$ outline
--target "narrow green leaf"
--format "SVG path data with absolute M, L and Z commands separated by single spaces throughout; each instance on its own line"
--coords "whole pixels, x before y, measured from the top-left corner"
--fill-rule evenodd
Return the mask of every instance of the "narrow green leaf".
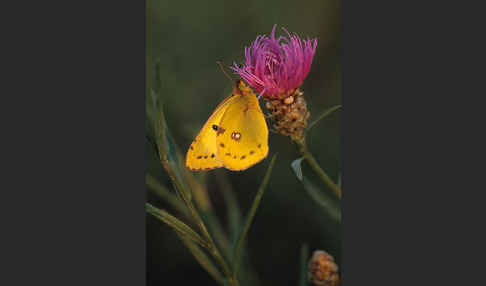
M 313 183 L 306 177 L 303 178 L 303 184 L 305 189 L 312 199 L 324 209 L 332 218 L 338 222 L 342 221 L 341 220 L 341 214 L 340 207 L 325 193 L 321 190 Z
M 214 210 L 206 185 L 207 173 L 199 174 L 199 180 L 196 180 L 194 176 L 189 172 L 185 172 L 185 177 L 192 191 L 192 199 L 202 220 L 206 226 L 221 254 L 226 261 L 232 261 L 230 260 L 232 248 L 224 229 L 219 219 Z
M 190 184 L 186 179 L 184 175 L 183 165 L 181 163 L 180 156 L 175 143 L 171 135 L 166 123 L 162 106 L 159 103 L 157 95 L 153 90 L 151 93 L 150 100 L 151 104 L 147 108 L 148 119 L 152 123 L 155 140 L 160 156 L 160 160 L 164 168 L 167 172 L 178 194 L 184 202 L 185 205 L 188 209 L 191 218 L 198 227 L 206 241 L 213 246 L 214 244 L 210 235 L 196 208 L 192 202 Z
M 337 106 L 332 107 L 324 111 L 315 121 L 311 122 L 307 128 L 307 132 L 308 131 L 318 123 L 319 121 L 333 113 L 335 111 L 342 107 L 341 105 L 337 105 Z
M 182 166 L 176 144 L 170 134 L 165 118 L 162 104 L 160 104 L 157 93 L 152 90 L 147 105 L 147 112 L 148 120 L 152 129 L 153 134 L 162 165 L 169 175 L 173 183 L 175 188 L 187 205 L 191 198 L 191 193 L 184 179 Z
M 301 141 L 294 141 L 298 146 L 299 147 L 299 151 L 303 156 L 306 160 L 306 161 L 310 166 L 313 170 L 319 177 L 322 181 L 324 183 L 328 186 L 331 191 L 333 191 L 338 198 L 341 199 L 342 195 L 342 191 L 340 187 L 336 184 L 334 182 L 329 176 L 320 166 L 315 159 L 312 154 L 308 149 L 304 141 L 300 140 Z
M 201 217 L 210 233 L 213 239 L 221 253 L 225 261 L 230 261 L 231 255 L 231 250 L 232 251 L 230 242 L 217 216 L 214 212 L 207 212 L 201 211 L 200 213 Z
M 264 177 L 263 181 L 258 190 L 253 203 L 249 212 L 242 230 L 241 231 L 237 242 L 234 249 L 233 279 L 237 281 L 237 274 L 239 269 L 239 265 L 241 258 L 242 249 L 244 248 L 245 239 L 255 216 L 266 187 L 268 183 L 270 176 L 272 170 L 277 156 L 277 154 L 275 154 L 272 159 Z
M 317 187 L 307 176 L 303 175 L 302 168 L 302 158 L 294 160 L 291 164 L 291 166 L 294 171 L 296 176 L 302 183 L 306 191 L 313 200 L 329 215 L 336 221 L 339 222 L 341 221 L 341 213 L 340 208 L 332 198 L 327 195 L 327 193 Z
M 184 223 L 178 219 L 174 217 L 165 211 L 157 208 L 146 202 L 146 211 L 162 221 L 174 229 L 177 233 L 185 238 L 189 239 L 193 241 L 201 246 L 211 250 L 211 248 L 208 243 L 201 238 L 198 233 L 197 233 Z
M 175 209 L 179 212 L 184 215 L 188 215 L 187 210 L 184 205 L 182 201 L 173 193 L 169 191 L 166 187 L 160 184 L 154 177 L 149 174 L 146 174 L 146 184 L 147 188 L 151 190 L 159 197 L 168 203 Z
M 194 243 L 190 240 L 186 238 L 181 235 L 179 235 L 179 236 L 183 243 L 184 243 L 191 253 L 199 263 L 209 274 L 214 279 L 220 284 L 224 285 L 224 279 L 220 272 L 211 260 L 198 245 Z
M 307 277 L 308 269 L 309 251 L 309 247 L 308 245 L 304 243 L 301 248 L 300 259 L 300 269 L 299 286 L 307 286 L 308 284 Z
M 236 195 L 232 186 L 225 172 L 221 170 L 216 171 L 216 175 L 220 190 L 224 199 L 226 207 L 229 226 L 229 230 L 231 241 L 236 241 L 237 238 L 242 225 L 242 219 L 241 209 L 236 198 Z
M 236 195 L 235 191 L 228 177 L 227 173 L 223 170 L 217 170 L 215 173 L 219 189 L 224 199 L 226 207 L 226 214 L 228 218 L 229 233 L 231 241 L 236 243 L 243 224 L 243 217 Z M 249 285 L 256 286 L 261 284 L 257 274 L 245 255 L 242 255 L 241 260 L 240 278 L 239 280 L 242 285 Z M 231 259 L 228 261 L 233 261 L 233 249 L 230 249 L 230 253 Z M 244 245 L 242 252 L 246 254 L 246 245 Z
M 243 224 L 243 217 L 236 195 L 235 191 L 228 177 L 227 173 L 223 170 L 217 170 L 215 173 L 218 185 L 225 202 L 228 220 L 230 239 L 232 242 L 236 242 Z M 240 278 L 239 280 L 241 285 L 249 285 L 256 286 L 261 284 L 257 274 L 245 255 L 242 255 L 241 260 Z M 246 244 L 242 251 L 246 254 Z M 233 252 L 229 255 L 234 256 Z M 229 261 L 233 261 L 232 257 Z

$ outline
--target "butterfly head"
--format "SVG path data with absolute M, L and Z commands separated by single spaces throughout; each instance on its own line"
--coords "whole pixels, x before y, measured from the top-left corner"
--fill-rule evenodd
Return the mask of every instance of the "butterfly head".
M 235 82 L 235 85 L 233 93 L 234 95 L 238 94 L 243 95 L 249 95 L 253 94 L 253 91 L 247 86 L 243 80 L 240 79 Z

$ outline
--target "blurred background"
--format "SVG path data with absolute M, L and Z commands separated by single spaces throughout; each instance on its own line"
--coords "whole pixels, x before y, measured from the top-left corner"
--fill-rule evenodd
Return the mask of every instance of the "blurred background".
M 221 61 L 226 67 L 244 61 L 244 47 L 249 45 L 260 34 L 269 34 L 274 24 L 278 24 L 277 35 L 282 34 L 281 26 L 303 37 L 318 37 L 318 45 L 310 73 L 302 87 L 311 114 L 309 123 L 327 109 L 341 103 L 340 35 L 341 31 L 340 0 L 300 1 L 268 0 L 264 1 L 167 1 L 147 0 L 147 33 L 146 37 L 147 71 L 147 87 L 153 87 L 156 61 L 160 64 L 160 92 L 168 126 L 183 155 L 216 106 L 232 91 L 233 85 L 223 74 L 215 61 Z M 266 160 L 243 172 L 232 172 L 224 169 L 195 174 L 197 179 L 205 184 L 215 211 L 225 227 L 226 206 L 221 194 L 224 189 L 220 181 L 221 172 L 232 186 L 243 214 L 246 215 L 265 173 L 272 155 L 278 152 L 278 158 L 256 217 L 247 238 L 249 259 L 262 285 L 296 285 L 299 277 L 299 258 L 301 245 L 306 242 L 311 250 L 322 249 L 333 255 L 337 263 L 341 266 L 341 227 L 311 198 L 295 175 L 289 164 L 300 156 L 289 138 L 278 134 L 270 133 L 269 140 L 270 152 Z M 196 261 L 171 229 L 151 215 L 146 216 L 146 253 L 147 285 L 178 285 L 174 283 L 194 283 L 198 285 L 218 285 Z M 342 168 L 340 110 L 317 124 L 307 136 L 309 148 L 323 169 L 337 182 Z M 146 171 L 173 192 L 170 180 L 161 165 L 152 145 L 146 143 Z M 151 192 L 147 190 L 147 201 L 172 213 L 170 207 Z M 328 189 L 316 180 L 322 192 L 332 195 Z M 313 179 L 312 171 L 304 168 L 304 173 Z M 228 69 L 234 79 L 239 78 Z

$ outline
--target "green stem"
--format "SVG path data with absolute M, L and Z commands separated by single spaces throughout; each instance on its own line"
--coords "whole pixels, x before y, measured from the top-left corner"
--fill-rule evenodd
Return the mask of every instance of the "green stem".
M 172 206 L 175 210 L 183 215 L 187 218 L 188 216 L 187 210 L 184 204 L 177 196 L 172 193 L 163 185 L 159 183 L 157 179 L 150 175 L 146 173 L 146 187 L 154 192 L 157 196 L 161 198 Z
M 180 193 L 183 200 L 189 211 L 189 213 L 200 230 L 203 237 L 208 243 L 210 246 L 210 253 L 221 267 L 225 275 L 229 281 L 233 286 L 239 286 L 239 283 L 232 278 L 233 276 L 230 269 L 228 265 L 222 256 L 210 234 L 206 227 L 204 222 L 202 219 L 193 203 L 191 198 L 182 185 L 181 181 L 179 181 L 173 172 L 171 168 L 166 168 L 172 180 L 176 185 L 176 189 L 180 190 L 179 194 Z M 162 160 L 163 164 L 165 162 Z
M 309 247 L 308 245 L 304 243 L 301 248 L 300 267 L 301 265 L 299 281 L 299 286 L 306 286 L 308 285 L 307 278 L 307 273 L 309 254 Z
M 179 236 L 182 241 L 193 255 L 194 257 L 199 263 L 208 273 L 211 276 L 220 284 L 224 286 L 224 279 L 220 272 L 214 265 L 214 264 L 209 258 L 204 251 L 201 250 L 198 246 L 187 239 L 180 235 Z
M 215 244 L 202 219 L 199 214 L 196 210 L 191 200 L 189 200 L 187 204 L 191 214 L 197 222 L 198 226 L 200 229 L 203 236 L 211 246 L 211 254 L 222 268 L 226 276 L 234 286 L 239 286 L 238 281 L 232 281 L 232 276 L 231 271 L 228 265 L 222 256 L 220 252 Z
M 242 232 L 239 237 L 236 245 L 234 258 L 233 273 L 233 279 L 237 281 L 237 275 L 239 268 L 239 264 L 241 259 L 241 255 L 244 244 L 247 234 L 249 230 L 258 208 L 269 180 L 270 176 L 272 170 L 276 159 L 276 155 L 274 155 L 267 170 L 266 174 L 260 187 L 255 197 L 244 226 Z
M 306 160 L 311 167 L 317 174 L 324 183 L 341 199 L 342 195 L 342 191 L 340 187 L 332 181 L 332 180 L 319 165 L 312 155 L 308 149 L 306 144 L 305 144 L 304 140 L 296 140 L 293 142 L 296 142 L 299 148 L 299 150 L 302 155 Z
M 186 200 L 186 204 L 192 216 L 196 222 L 202 234 L 205 239 L 209 244 L 211 248 L 210 254 L 213 256 L 216 261 L 221 267 L 225 275 L 230 283 L 234 286 L 239 286 L 238 281 L 234 278 L 228 265 L 224 259 L 207 229 L 204 222 L 199 214 L 191 200 Z
M 204 222 L 198 212 L 192 201 L 191 197 L 182 184 L 182 183 L 174 173 L 172 169 L 168 166 L 166 166 L 167 160 L 161 160 L 164 166 L 175 185 L 189 211 L 189 213 L 193 220 L 200 230 L 203 237 L 208 243 L 210 246 L 210 253 L 221 267 L 225 275 L 233 286 L 239 286 L 238 282 L 232 280 L 232 274 L 230 269 L 227 263 L 223 258 L 206 227 Z

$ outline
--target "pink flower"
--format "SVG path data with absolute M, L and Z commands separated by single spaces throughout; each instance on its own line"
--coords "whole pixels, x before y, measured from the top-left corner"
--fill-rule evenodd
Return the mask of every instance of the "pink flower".
M 300 86 L 308 74 L 310 69 L 317 45 L 317 38 L 313 39 L 301 40 L 297 34 L 291 35 L 286 29 L 282 29 L 287 33 L 288 37 L 280 36 L 275 39 L 275 33 L 276 25 L 274 25 L 271 33 L 270 38 L 265 35 L 257 37 L 250 47 L 245 47 L 245 55 L 246 61 L 244 66 L 240 67 L 235 63 L 232 68 L 245 82 L 262 96 L 270 99 L 283 98 L 291 94 L 294 90 Z

